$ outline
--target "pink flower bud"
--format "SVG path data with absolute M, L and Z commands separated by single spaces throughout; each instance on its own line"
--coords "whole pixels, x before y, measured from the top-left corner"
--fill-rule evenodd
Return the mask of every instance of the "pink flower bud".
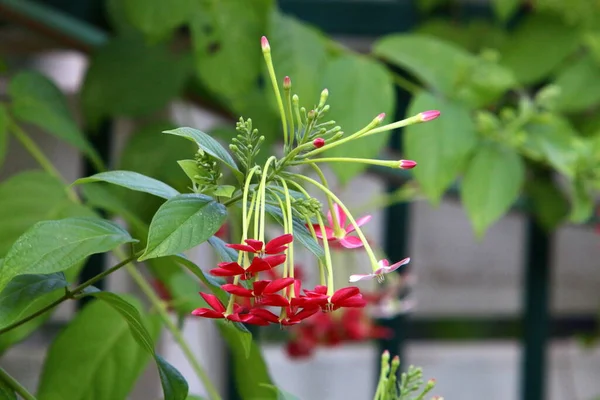
M 425 122 L 433 120 L 439 117 L 440 115 L 440 111 L 436 110 L 428 110 L 430 111 L 425 111 L 420 113 L 420 118 L 422 122 Z
M 379 121 L 377 122 L 382 122 L 384 119 L 386 115 L 385 113 L 382 113 L 380 114 L 375 118 Z
M 400 168 L 403 169 L 410 169 L 414 168 L 417 164 L 415 161 L 411 160 L 400 160 Z
M 286 89 L 290 89 L 291 87 L 291 80 L 289 76 L 285 76 L 283 80 L 283 88 Z
M 325 144 L 325 140 L 322 138 L 317 138 L 313 141 L 313 146 L 314 144 L 315 148 L 320 148 L 324 146 Z
M 266 36 L 262 36 L 261 41 L 261 45 L 263 52 L 267 52 L 270 51 L 270 47 L 268 39 L 267 40 Z

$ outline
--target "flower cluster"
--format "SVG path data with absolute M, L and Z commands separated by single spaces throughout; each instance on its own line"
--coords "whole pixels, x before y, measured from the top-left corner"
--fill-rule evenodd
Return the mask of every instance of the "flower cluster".
M 321 153 L 350 141 L 409 125 L 431 121 L 439 116 L 439 111 L 426 111 L 398 122 L 382 125 L 386 114 L 379 114 L 362 129 L 347 136 L 335 122 L 323 120 L 329 110 L 327 89 L 322 91 L 318 104 L 308 111 L 300 105 L 298 96 L 292 93 L 292 83 L 289 77 L 283 78 L 283 94 L 280 90 L 271 58 L 271 50 L 267 39 L 262 37 L 261 44 L 268 72 L 279 110 L 283 135 L 283 156 L 270 156 L 263 165 L 256 164 L 259 149 L 264 140 L 250 120 L 241 119 L 237 126 L 239 134 L 229 147 L 243 168 L 235 177 L 240 187 L 231 195 L 231 202 L 241 200 L 241 237 L 227 246 L 236 256 L 222 262 L 210 271 L 211 275 L 229 280 L 220 287 L 230 295 L 225 304 L 225 298 L 216 294 L 200 293 L 208 306 L 195 309 L 192 315 L 257 325 L 278 324 L 282 326 L 295 325 L 313 316 L 307 325 L 328 326 L 332 310 L 345 309 L 341 315 L 343 332 L 319 329 L 312 340 L 317 342 L 326 336 L 335 341 L 335 337 L 363 338 L 384 335 L 382 331 L 361 322 L 365 320 L 360 310 L 367 305 L 367 300 L 356 286 L 337 287 L 340 281 L 334 279 L 334 268 L 331 255 L 333 249 L 363 249 L 369 257 L 370 272 L 350 276 L 344 280 L 354 282 L 372 279 L 382 282 L 385 276 L 410 262 L 409 257 L 394 263 L 377 256 L 361 229 L 372 217 L 354 218 L 348 209 L 332 190 L 318 164 L 323 163 L 350 162 L 404 169 L 414 168 L 417 162 L 410 160 L 382 160 L 339 157 L 320 157 Z M 317 285 L 308 289 L 302 289 L 302 279 L 295 275 L 294 248 L 295 244 L 302 244 L 317 257 L 320 281 Z M 267 214 L 278 221 L 283 228 L 283 233 L 269 241 L 264 240 Z M 320 191 L 325 195 L 329 212 L 324 216 L 319 202 L 307 192 L 306 184 Z M 298 168 L 309 167 L 319 179 L 314 179 L 306 173 L 297 173 Z M 206 152 L 204 163 L 210 165 L 212 156 Z M 216 179 L 211 185 L 218 187 Z M 217 180 L 224 177 L 220 173 Z

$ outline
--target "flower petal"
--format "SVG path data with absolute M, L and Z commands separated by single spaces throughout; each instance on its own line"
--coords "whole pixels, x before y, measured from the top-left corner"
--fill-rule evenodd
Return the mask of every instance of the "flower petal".
M 215 295 L 206 293 L 200 292 L 201 297 L 211 306 L 214 310 L 222 313 L 226 310 L 224 306 L 221 302 Z
M 367 303 L 365 299 L 360 294 L 341 300 L 339 300 L 336 302 L 331 301 L 334 305 L 334 310 L 343 307 L 347 307 L 360 308 L 365 307 Z
M 330 302 L 333 303 L 337 303 L 344 300 L 360 294 L 360 291 L 358 287 L 346 287 L 338 290 L 331 296 Z
M 279 307 L 285 307 L 289 306 L 289 301 L 285 298 L 282 296 L 278 294 L 271 294 L 263 296 L 260 302 L 261 305 Z
M 369 280 L 375 278 L 376 275 L 374 274 L 354 274 L 349 277 L 349 282 L 356 282 L 364 280 Z
M 262 296 L 264 292 L 264 289 L 269 285 L 270 281 L 266 280 L 261 280 L 253 282 L 253 294 L 255 297 Z
M 263 292 L 266 294 L 272 294 L 277 292 L 289 286 L 295 282 L 295 278 L 280 278 L 269 282 Z
M 344 227 L 346 224 L 346 215 L 340 206 L 336 203 L 333 206 L 333 211 L 335 214 L 340 227 Z M 329 226 L 335 229 L 335 228 L 331 214 L 332 213 L 328 213 L 327 219 L 328 219 Z
M 250 312 L 251 314 L 259 317 L 263 319 L 264 320 L 274 323 L 279 323 L 279 317 L 270 311 L 269 311 L 265 309 L 252 309 Z
M 265 249 L 265 253 L 270 254 L 275 254 L 284 251 L 287 247 L 285 246 L 293 241 L 293 234 L 284 234 L 273 239 L 266 244 Z
M 335 239 L 335 237 L 333 229 L 329 227 L 324 227 L 325 237 L 321 231 L 320 225 L 314 223 L 313 227 L 315 231 L 316 236 L 320 239 L 328 238 L 326 239 L 331 240 Z
M 406 258 L 392 265 L 384 266 L 381 267 L 375 271 L 375 274 L 388 273 L 392 272 L 396 270 L 402 266 L 407 264 L 410 262 L 410 258 Z
M 366 215 L 362 217 L 361 217 L 356 220 L 356 224 L 360 227 L 367 223 L 372 219 L 372 215 Z M 354 231 L 355 231 L 355 229 L 354 225 L 350 223 L 345 229 L 346 233 L 350 233 Z
M 232 284 L 225 284 L 220 287 L 224 290 L 229 293 L 237 296 L 248 297 L 253 297 L 253 294 L 251 290 L 245 288 L 238 285 Z
M 267 256 L 262 258 L 264 262 L 265 262 L 271 267 L 269 268 L 273 268 L 282 264 L 286 261 L 286 255 L 284 254 L 277 254 L 279 255 L 275 255 Z
M 241 251 L 252 253 L 256 253 L 256 251 L 253 247 L 249 245 L 239 244 L 226 244 L 226 247 L 231 248 L 236 250 Z
M 245 242 L 254 249 L 255 252 L 259 252 L 262 251 L 264 243 L 262 241 L 254 239 L 246 239 Z
M 347 236 L 339 240 L 339 242 L 344 248 L 351 249 L 363 247 L 364 245 L 361 239 L 357 237 L 351 236 Z
M 191 312 L 192 315 L 197 316 L 208 318 L 224 318 L 223 313 L 218 312 L 210 309 L 204 308 L 197 308 Z

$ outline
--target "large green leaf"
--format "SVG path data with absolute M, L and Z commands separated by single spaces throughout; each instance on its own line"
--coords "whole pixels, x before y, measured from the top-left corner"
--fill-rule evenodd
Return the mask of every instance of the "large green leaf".
M 522 84 L 536 83 L 546 77 L 552 72 L 571 54 L 576 50 L 579 40 L 579 31 L 567 26 L 558 18 L 540 14 L 532 14 L 527 17 L 512 35 L 508 39 L 501 50 L 501 63 L 513 71 L 518 81 Z
M 119 245 L 136 241 L 124 229 L 109 221 L 96 218 L 68 218 L 60 220 L 39 222 L 21 236 L 14 244 L 7 254 L 0 274 L 0 292 L 14 276 L 25 274 L 51 273 L 63 271 L 79 263 L 92 254 L 102 253 L 113 249 Z
M 165 133 L 183 137 L 198 144 L 199 149 L 205 152 L 224 163 L 227 166 L 235 173 L 238 178 L 242 177 L 234 160 L 230 154 L 214 139 L 209 135 L 199 130 L 186 127 L 183 127 L 172 130 L 163 131 Z
M 585 110 L 600 103 L 600 63 L 595 60 L 591 55 L 587 54 L 575 62 L 559 72 L 554 82 L 560 89 L 560 93 L 556 106 L 559 111 L 568 112 L 577 112 Z
M 199 194 L 182 194 L 170 199 L 161 206 L 153 218 L 150 226 L 147 247 L 140 260 L 176 254 L 189 249 L 207 240 L 218 231 L 224 222 L 227 214 L 225 206 L 216 202 L 213 198 Z
M 0 184 L 0 256 L 5 255 L 12 244 L 16 239 L 35 223 L 43 220 L 61 218 L 74 205 L 68 198 L 63 184 L 57 179 L 43 172 L 35 171 L 28 171 L 12 177 Z
M 54 340 L 47 354 L 37 395 L 38 400 L 90 400 L 125 400 L 128 396 L 138 378 L 146 367 L 149 357 L 147 351 L 138 346 L 130 331 L 130 327 L 127 321 L 109 305 L 100 301 L 94 301 L 85 307 Z M 153 325 L 151 330 L 153 339 L 158 336 L 158 326 Z
M 461 198 L 471 221 L 476 235 L 481 238 L 488 227 L 498 220 L 512 206 L 519 196 L 525 177 L 525 167 L 522 159 L 513 149 L 496 144 L 486 143 L 478 148 L 466 171 L 461 187 Z
M 9 117 L 6 108 L 3 104 L 0 104 L 0 168 L 1 168 L 8 149 L 8 127 Z
M 461 100 L 472 106 L 481 106 L 492 102 L 510 88 L 516 84 L 511 72 L 491 61 L 474 56 L 463 49 L 449 42 L 431 36 L 412 34 L 400 34 L 384 37 L 375 44 L 374 53 L 378 56 L 394 64 L 406 69 L 419 78 L 428 86 L 450 98 Z
M 57 289 L 61 289 L 67 287 L 68 283 L 63 273 L 55 273 L 46 275 L 21 275 L 13 278 L 0 294 L 0 329 L 5 327 L 21 318 L 29 315 L 49 304 L 61 296 L 64 292 L 57 292 Z M 2 261 L 0 258 L 0 272 L 2 269 Z
M 176 28 L 187 22 L 194 11 L 200 4 L 195 0 L 171 0 L 167 2 L 162 0 L 124 0 L 124 9 L 128 18 L 135 27 L 147 35 L 154 37 L 162 37 L 170 33 Z
M 308 108 L 318 103 L 320 93 L 322 88 L 321 83 L 322 72 L 325 67 L 327 56 L 324 40 L 319 31 L 291 17 L 286 16 L 280 13 L 275 13 L 269 38 L 272 49 L 273 60 L 277 73 L 283 76 L 290 76 L 292 80 L 292 93 L 299 96 L 301 104 Z
M 147 193 L 166 199 L 171 198 L 179 194 L 179 192 L 165 183 L 155 179 L 133 171 L 118 171 L 102 172 L 89 177 L 79 179 L 73 183 L 78 184 L 93 182 L 107 182 L 133 190 Z
M 129 326 L 132 335 L 137 343 L 147 352 L 155 358 L 162 385 L 165 400 L 185 400 L 188 393 L 188 385 L 185 379 L 174 367 L 161 357 L 155 353 L 154 345 L 154 341 L 144 324 L 142 317 L 137 308 L 128 302 L 122 297 L 113 293 L 105 292 L 94 292 L 93 296 L 100 299 L 108 304 L 121 314 Z
M 329 63 L 324 73 L 323 84 L 330 92 L 329 102 L 331 110 L 326 117 L 335 120 L 347 135 L 359 130 L 368 124 L 380 113 L 385 113 L 389 115 L 394 111 L 395 99 L 393 84 L 390 75 L 382 65 L 365 57 L 356 55 L 347 55 Z M 326 152 L 327 157 L 347 157 L 370 158 L 376 157 L 388 141 L 388 133 L 381 133 L 364 139 L 359 139 L 337 147 Z M 342 183 L 346 183 L 367 167 L 363 164 L 334 163 L 330 165 Z
M 84 153 L 98 166 L 102 165 L 101 159 L 95 150 L 88 142 L 71 115 L 65 97 L 55 85 L 46 77 L 36 72 L 25 71 L 19 73 L 11 79 L 8 88 L 8 93 L 11 99 L 11 111 L 18 120 L 30 123 L 73 145 Z
M 492 0 L 492 6 L 495 13 L 499 20 L 505 22 L 517 11 L 520 4 L 521 4 L 521 0 Z
M 190 25 L 196 63 L 196 73 L 205 87 L 225 100 L 231 100 L 244 94 L 251 92 L 257 82 L 261 68 L 261 55 L 260 37 L 265 34 L 268 17 L 271 13 L 273 0 L 257 0 L 250 2 L 246 0 L 229 0 L 199 3 Z
M 404 138 L 404 148 L 406 157 L 419 163 L 417 167 L 412 171 L 422 190 L 432 203 L 437 204 L 446 190 L 453 182 L 464 166 L 476 143 L 476 134 L 474 125 L 466 108 L 456 103 L 437 98 L 426 92 L 421 92 L 413 98 L 408 110 L 408 115 L 414 115 L 422 111 L 433 109 L 441 110 L 442 117 L 434 121 L 410 126 L 405 129 Z
M 190 59 L 184 56 L 178 56 L 171 53 L 166 44 L 154 45 L 147 44 L 140 38 L 133 36 L 114 38 L 106 45 L 96 50 L 91 59 L 91 63 L 86 75 L 82 92 L 82 102 L 85 114 L 92 124 L 96 124 L 105 116 L 137 116 L 149 114 L 157 110 L 179 95 L 190 72 Z
M 252 340 L 252 334 L 241 332 L 231 324 L 219 321 L 218 327 L 222 337 L 226 340 L 227 344 L 232 356 L 234 381 L 240 398 L 244 400 L 269 399 L 275 399 L 278 397 L 268 388 L 263 385 L 272 385 L 271 378 L 259 347 L 256 342 Z

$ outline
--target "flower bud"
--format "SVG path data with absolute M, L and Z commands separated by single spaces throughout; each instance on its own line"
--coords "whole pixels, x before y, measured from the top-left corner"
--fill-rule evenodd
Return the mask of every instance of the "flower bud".
M 428 110 L 430 111 L 425 111 L 420 113 L 419 115 L 422 122 L 425 122 L 433 120 L 439 117 L 440 113 L 440 111 L 436 110 Z
M 426 384 L 426 389 L 432 389 L 436 384 L 436 380 L 434 379 L 429 379 Z
M 316 114 L 315 110 L 310 110 L 308 113 L 307 117 L 310 121 L 311 120 L 315 118 Z
M 291 85 L 291 80 L 289 76 L 285 76 L 283 82 L 283 88 L 286 89 L 290 89 L 292 84 Z
M 324 146 L 325 144 L 325 140 L 322 138 L 316 138 L 315 140 L 314 138 L 313 144 L 315 147 L 316 148 L 320 148 Z
M 400 160 L 399 165 L 400 169 L 410 169 L 414 168 L 417 164 L 415 161 L 411 160 Z
M 384 352 L 382 354 L 382 362 L 388 363 L 390 356 L 390 352 L 388 350 L 384 350 Z
M 270 47 L 268 39 L 267 40 L 266 36 L 262 36 L 261 41 L 261 45 L 263 53 L 270 52 Z
M 380 113 L 376 118 L 380 124 L 383 121 L 386 115 L 385 113 Z
M 319 107 L 323 107 L 325 104 L 327 100 L 328 96 L 328 89 L 324 89 L 321 93 L 319 104 Z

